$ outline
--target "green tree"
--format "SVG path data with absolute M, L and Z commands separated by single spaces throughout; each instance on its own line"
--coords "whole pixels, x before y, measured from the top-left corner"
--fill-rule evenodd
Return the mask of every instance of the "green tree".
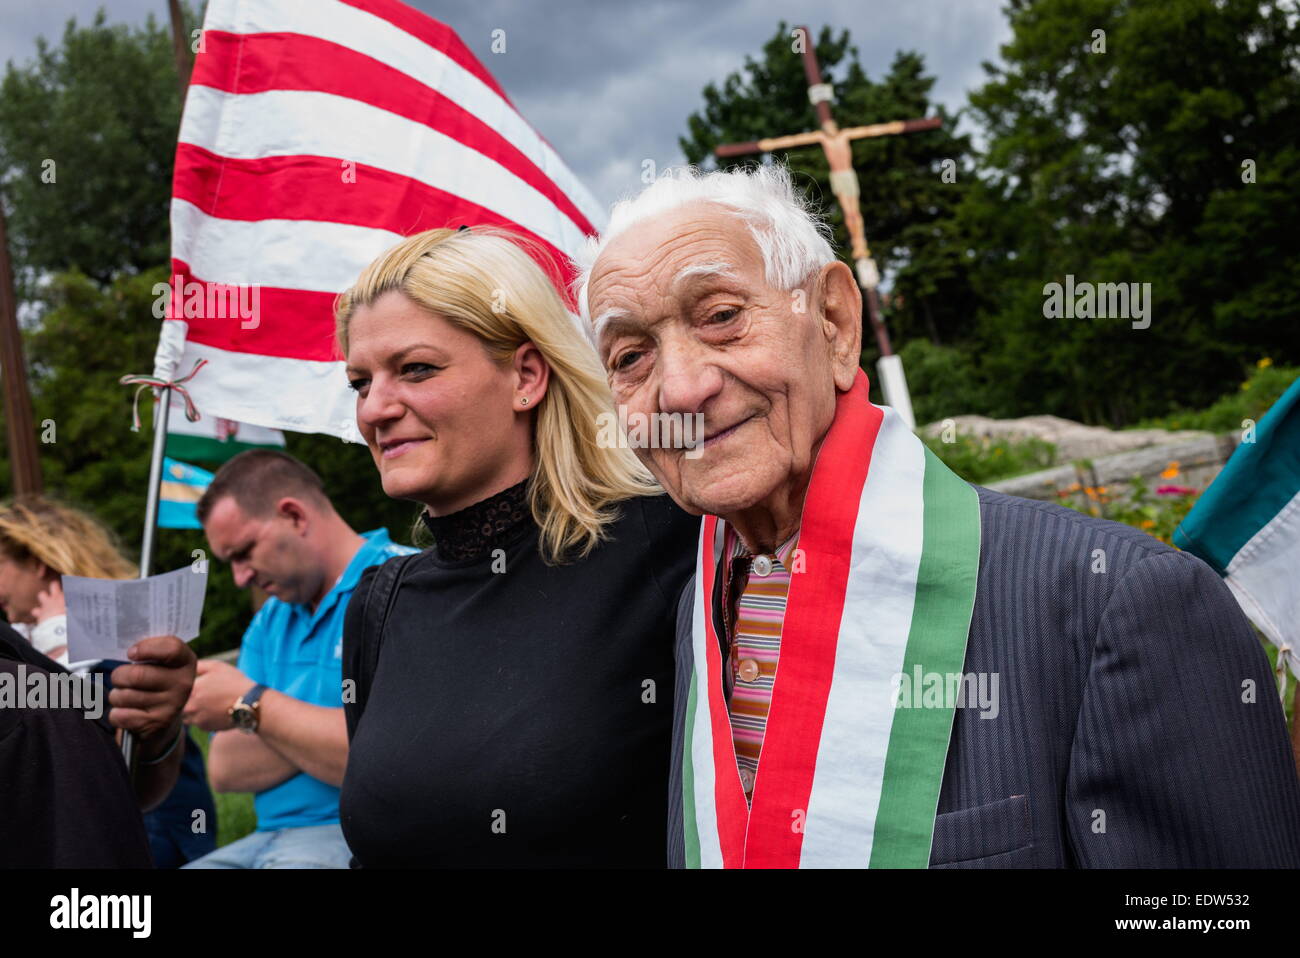
M 955 132 L 955 119 L 929 98 L 935 79 L 927 74 L 920 54 L 900 51 L 880 81 L 870 80 L 847 30 L 836 35 L 825 26 L 814 43 L 823 81 L 834 84 L 833 112 L 842 127 L 938 114 L 943 120 L 942 130 L 854 141 L 853 159 L 861 184 L 861 202 L 869 243 L 891 293 L 882 311 L 897 349 L 909 339 L 925 337 L 937 345 L 957 341 L 970 334 L 974 305 L 962 244 L 954 239 L 955 213 L 968 186 L 972 163 L 968 138 Z M 711 82 L 703 90 L 704 107 L 687 119 L 688 134 L 679 143 L 689 162 L 703 165 L 717 145 L 815 129 L 819 126 L 809 99 L 801 54 L 794 49 L 791 28 L 783 21 L 757 57 L 746 57 L 742 69 L 727 76 L 720 86 Z M 823 151 L 816 146 L 773 153 L 773 158 L 788 165 L 810 199 L 834 227 L 837 250 L 848 263 L 849 243 L 840 210 L 829 187 L 829 170 Z M 864 361 L 870 365 L 878 355 L 870 331 L 864 337 Z M 716 160 L 722 168 L 761 161 L 757 157 Z
M 1296 73 L 1298 29 L 1288 5 L 1246 0 L 1011 0 L 1005 8 L 1014 33 L 998 65 L 986 64 L 988 83 L 971 95 L 971 106 L 989 141 L 978 181 L 964 198 L 959 218 L 982 308 L 971 350 L 982 358 L 982 375 L 999 389 L 995 405 L 1004 413 L 1046 412 L 1116 425 L 1210 402 L 1241 379 L 1244 368 L 1264 354 L 1279 362 L 1300 360 L 1300 341 L 1292 332 L 1300 294 L 1300 239 L 1294 227 L 1298 210 L 1294 187 L 1300 167 L 1300 76 Z M 1134 329 L 1129 319 L 1061 319 L 1044 317 L 1044 286 L 1071 276 L 1089 282 L 1151 283 L 1150 328 Z
M 143 26 L 109 25 L 102 8 L 87 27 L 69 20 L 57 48 L 38 38 L 35 59 L 25 64 L 8 63 L 0 89 L 0 192 L 7 201 L 11 247 L 17 275 L 27 288 L 43 273 L 74 268 L 103 285 L 121 270 L 140 271 L 168 261 L 168 206 L 180 108 L 169 29 L 149 17 Z
M 139 560 L 152 437 L 151 394 L 141 396 L 141 431 L 131 432 L 131 390 L 117 382 L 124 373 L 151 373 L 159 328 L 154 313 L 154 286 L 169 277 L 168 203 L 180 108 L 169 32 L 149 18 L 143 27 L 108 26 L 102 9 L 88 27 L 70 21 L 57 48 L 39 40 L 36 59 L 25 65 L 10 64 L 0 88 L 0 174 L 16 268 L 26 281 L 20 290 L 25 343 L 42 471 L 47 493 L 95 514 L 114 531 L 125 553 Z M 287 450 L 318 471 L 339 513 L 358 531 L 387 526 L 396 541 L 408 542 L 417 506 L 386 498 L 367 449 L 328 437 L 286 434 Z M 235 646 L 251 615 L 249 597 L 235 588 L 228 566 L 213 562 L 197 651 L 202 655 Z M 189 565 L 194 549 L 208 550 L 202 531 L 159 530 L 155 573 Z M 12 493 L 7 462 L 0 456 L 0 497 Z M 40 178 L 46 157 L 56 160 L 53 182 Z

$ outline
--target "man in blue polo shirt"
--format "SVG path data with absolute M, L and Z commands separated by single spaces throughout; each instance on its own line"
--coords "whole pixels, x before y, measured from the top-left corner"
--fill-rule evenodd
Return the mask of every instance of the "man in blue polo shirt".
M 185 866 L 213 868 L 347 867 L 351 857 L 338 822 L 339 789 L 347 762 L 348 744 L 342 706 L 342 631 L 346 606 L 365 568 L 417 550 L 393 544 L 383 528 L 358 535 L 334 510 L 317 474 L 284 452 L 260 448 L 235 456 L 218 471 L 196 509 L 215 557 L 229 562 L 238 587 L 258 586 L 270 595 L 244 634 L 237 666 L 203 660 L 184 714 L 186 720 L 212 732 L 208 775 L 215 791 L 254 792 L 258 831 Z

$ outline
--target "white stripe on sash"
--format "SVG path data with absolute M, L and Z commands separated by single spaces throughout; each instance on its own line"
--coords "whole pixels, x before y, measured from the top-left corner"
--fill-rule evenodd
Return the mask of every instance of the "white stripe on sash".
M 724 867 L 717 821 L 712 726 L 709 705 L 709 683 L 706 653 L 705 603 L 713 601 L 711 596 L 703 595 L 703 571 L 697 559 L 697 582 L 693 613 L 693 665 L 697 682 L 693 737 L 690 746 L 694 784 L 696 826 L 699 839 L 701 869 L 719 869 Z M 720 552 L 724 523 L 720 520 L 716 525 L 715 541 L 710 552 L 715 564 Z M 701 522 L 701 542 L 708 526 Z M 697 557 L 705 551 L 697 546 Z
M 831 686 L 806 820 L 799 867 L 868 867 L 871 855 L 873 834 L 893 716 L 893 677 L 903 670 L 915 599 L 915 585 L 921 560 L 924 524 L 924 447 L 892 408 L 883 407 L 884 416 L 875 444 L 854 530 L 852 556 Z

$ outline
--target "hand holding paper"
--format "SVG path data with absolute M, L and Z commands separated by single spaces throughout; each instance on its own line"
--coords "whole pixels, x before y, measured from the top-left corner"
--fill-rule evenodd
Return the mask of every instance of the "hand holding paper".
M 155 636 L 175 636 L 187 642 L 198 636 L 208 572 L 185 568 L 144 579 L 111 580 L 65 575 L 62 579 L 67 609 L 67 632 L 70 661 L 128 659 L 128 649 L 139 640 Z

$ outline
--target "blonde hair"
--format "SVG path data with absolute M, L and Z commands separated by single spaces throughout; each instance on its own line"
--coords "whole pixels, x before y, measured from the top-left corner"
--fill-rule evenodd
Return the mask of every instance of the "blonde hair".
M 336 332 L 340 349 L 347 354 L 349 322 L 358 308 L 371 305 L 383 294 L 396 290 L 430 313 L 479 338 L 492 360 L 505 366 L 524 342 L 532 342 L 550 366 L 549 384 L 533 415 L 534 466 L 529 486 L 531 512 L 541 531 L 541 552 L 547 562 L 560 563 L 572 555 L 585 556 L 605 537 L 605 527 L 617 517 L 616 503 L 631 497 L 657 494 L 662 490 L 628 448 L 605 448 L 598 442 L 600 414 L 614 412 L 604 368 L 535 258 L 546 257 L 545 251 L 521 237 L 501 229 L 476 227 L 472 230 L 434 229 L 409 237 L 374 260 L 336 303 Z
M 136 578 L 139 570 L 119 551 L 114 534 L 91 516 L 79 510 L 42 496 L 25 496 L 0 506 L 0 551 L 20 563 L 34 558 L 56 574 L 109 579 Z

